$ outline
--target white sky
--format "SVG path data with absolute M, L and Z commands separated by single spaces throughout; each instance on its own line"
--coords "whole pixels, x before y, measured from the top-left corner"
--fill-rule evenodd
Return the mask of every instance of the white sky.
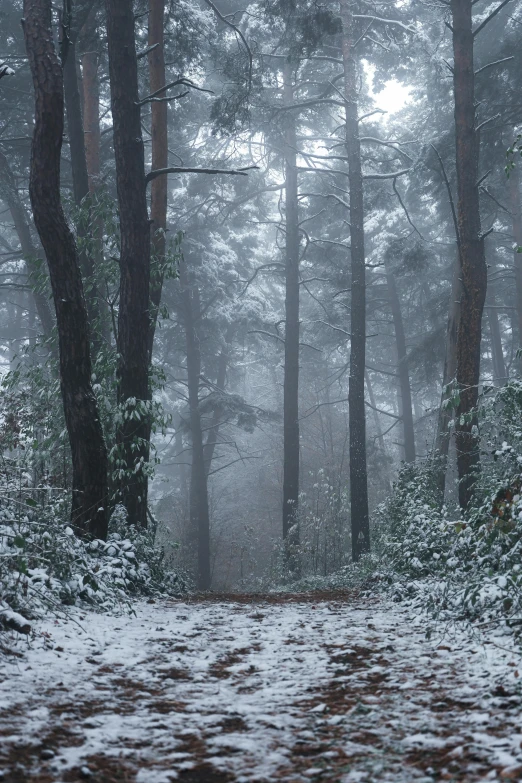
M 393 114 L 401 110 L 408 101 L 410 94 L 410 88 L 395 79 L 391 79 L 386 82 L 384 88 L 377 92 L 373 90 L 373 83 L 375 68 L 372 64 L 367 61 L 363 61 L 363 65 L 367 80 L 370 95 L 375 101 L 375 108 L 381 109 L 389 114 Z

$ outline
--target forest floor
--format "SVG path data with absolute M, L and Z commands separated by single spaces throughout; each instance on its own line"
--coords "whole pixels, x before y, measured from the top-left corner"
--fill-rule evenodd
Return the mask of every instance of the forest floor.
M 514 640 L 490 631 L 479 638 L 463 629 L 437 628 L 428 642 L 424 622 L 403 605 L 345 594 L 311 594 L 276 596 L 215 596 L 135 604 L 135 615 L 103 615 L 72 610 L 70 618 L 37 622 L 29 639 L 8 640 L 16 653 L 0 658 L 0 779 L 1 783 L 99 781 L 105 783 L 165 783 L 176 780 L 188 783 L 339 781 L 345 783 L 431 781 L 522 780 L 522 658 Z

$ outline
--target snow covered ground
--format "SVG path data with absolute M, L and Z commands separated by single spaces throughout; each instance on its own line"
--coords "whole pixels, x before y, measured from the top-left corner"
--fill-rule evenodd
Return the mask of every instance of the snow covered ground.
M 425 638 L 425 626 L 404 607 L 390 602 L 330 597 L 324 600 L 296 597 L 189 600 L 136 604 L 136 615 L 110 616 L 73 611 L 70 620 L 50 620 L 37 624 L 32 639 L 15 642 L 22 657 L 0 658 L 0 780 L 11 783 L 90 780 L 159 783 L 176 780 L 197 783 L 328 780 L 355 783 L 367 781 L 522 780 L 522 659 L 512 640 L 490 634 L 477 641 L 464 632 L 438 630 L 429 642 Z

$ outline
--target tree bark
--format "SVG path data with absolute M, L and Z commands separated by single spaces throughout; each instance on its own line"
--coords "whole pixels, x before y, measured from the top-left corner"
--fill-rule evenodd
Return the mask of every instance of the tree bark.
M 78 207 L 89 192 L 89 183 L 86 160 L 84 140 L 84 132 L 79 84 L 78 79 L 76 56 L 76 37 L 74 32 L 68 32 L 67 43 L 65 47 L 65 59 L 63 65 L 64 89 L 68 136 L 70 151 L 74 200 Z
M 35 91 L 35 123 L 31 156 L 30 195 L 35 223 L 47 257 L 55 306 L 59 341 L 61 389 L 72 457 L 73 478 L 71 520 L 78 534 L 106 538 L 108 514 L 108 477 L 107 454 L 96 402 L 91 383 L 91 364 L 88 317 L 83 292 L 79 260 L 74 238 L 63 213 L 60 195 L 60 163 L 63 132 L 63 72 L 53 45 L 51 0 L 24 0 L 24 34 Z
M 457 362 L 457 334 L 460 315 L 461 287 L 460 272 L 460 263 L 457 248 L 457 257 L 454 263 L 446 336 L 445 358 L 443 372 L 441 403 L 439 410 L 435 451 L 439 461 L 436 467 L 436 483 L 440 506 L 444 503 L 446 477 L 450 438 L 450 430 L 449 426 L 453 416 L 451 408 L 444 405 L 447 396 L 445 389 L 456 378 Z
M 376 435 L 382 454 L 385 459 L 387 458 L 387 451 L 384 438 L 380 424 L 379 415 L 376 409 L 377 407 L 370 376 L 367 370 L 365 370 L 365 381 L 369 399 L 371 405 L 373 410 L 373 416 Z M 389 492 L 392 488 L 388 468 L 382 471 L 381 478 L 384 491 Z
M 91 203 L 95 201 L 97 192 L 100 186 L 101 158 L 100 103 L 98 73 L 99 58 L 97 51 L 87 51 L 82 56 L 82 77 L 84 120 L 84 143 L 88 180 L 88 187 Z M 109 309 L 103 287 L 103 280 L 97 279 L 98 313 L 100 328 L 100 335 L 104 344 L 111 345 L 111 329 Z M 99 217 L 91 222 L 93 234 L 94 251 L 93 256 L 95 269 L 103 263 L 103 218 Z M 89 39 L 95 38 L 96 28 L 93 23 L 94 30 L 89 29 Z
M 402 413 L 404 444 L 404 458 L 407 463 L 414 462 L 416 457 L 415 446 L 415 440 L 413 420 L 411 388 L 408 367 L 404 324 L 394 275 L 387 266 L 386 273 L 389 297 L 395 333 L 397 352 L 397 367 Z
M 500 387 L 506 384 L 507 378 L 506 368 L 505 366 L 499 320 L 497 312 L 495 308 L 496 299 L 494 295 L 491 295 L 490 300 L 491 307 L 487 308 L 487 314 L 490 333 L 493 371 L 493 382 L 495 386 Z
M 351 342 L 349 383 L 350 481 L 352 556 L 355 562 L 370 549 L 367 473 L 365 404 L 364 395 L 366 324 L 366 298 L 363 185 L 360 149 L 357 92 L 357 65 L 353 48 L 355 30 L 349 0 L 341 0 L 342 46 L 344 70 L 346 145 L 348 160 L 350 200 L 351 286 Z
M 283 456 L 283 534 L 288 565 L 291 571 L 298 571 L 297 549 L 299 542 L 298 515 L 300 450 L 298 405 L 299 385 L 299 243 L 298 208 L 298 178 L 296 160 L 297 144 L 296 140 L 295 117 L 291 111 L 287 115 L 284 141 L 285 163 L 285 333 L 283 424 L 284 437 Z M 285 105 L 293 104 L 292 71 L 289 63 L 285 61 L 283 73 L 283 97 Z
M 50 338 L 54 324 L 54 318 L 49 301 L 45 295 L 38 288 L 36 281 L 39 271 L 37 259 L 41 252 L 34 244 L 28 216 L 17 189 L 15 179 L 6 156 L 0 150 L 0 193 L 9 208 L 20 244 L 25 263 L 29 274 L 29 281 L 32 285 L 32 294 L 45 338 Z
M 64 33 L 65 41 L 61 43 L 64 53 L 63 72 L 65 105 L 70 152 L 74 201 L 78 208 L 89 195 L 89 181 L 86 157 L 80 88 L 78 80 L 76 45 L 77 41 L 77 27 L 73 22 L 82 23 L 78 20 L 69 19 Z M 95 278 L 95 271 L 92 254 L 85 248 L 79 254 L 91 331 L 93 353 L 97 355 L 101 347 L 99 328 L 100 324 L 100 308 Z M 89 239 L 87 226 L 81 220 L 76 231 L 83 244 Z M 82 16 L 87 16 L 91 3 L 84 3 Z
M 517 252 L 517 248 L 522 247 L 522 208 L 520 192 L 520 171 L 517 164 L 514 169 L 510 172 L 509 181 L 509 191 L 510 207 L 512 218 L 513 239 L 516 246 L 514 250 L 513 258 L 515 277 L 516 306 L 518 330 L 518 345 L 522 347 L 522 254 Z
M 100 101 L 98 77 L 98 52 L 89 50 L 82 55 L 82 78 L 84 113 L 84 141 L 86 164 L 88 180 L 88 190 L 91 195 L 95 194 L 100 184 L 100 176 L 101 158 L 100 151 L 101 137 L 99 117 L 100 111 Z
M 456 164 L 458 191 L 457 209 L 462 289 L 460 315 L 457 339 L 457 381 L 460 397 L 457 413 L 456 440 L 459 483 L 459 502 L 462 509 L 466 509 L 470 503 L 480 464 L 477 418 L 474 412 L 477 404 L 480 367 L 481 326 L 487 286 L 487 274 L 483 236 L 481 231 L 478 178 L 480 139 L 475 127 L 474 61 L 472 19 L 472 0 L 451 0 L 452 23 L 453 31 L 455 120 L 456 142 Z
M 210 589 L 211 579 L 210 556 L 210 521 L 208 499 L 207 474 L 205 467 L 205 458 L 201 418 L 199 407 L 199 395 L 201 368 L 200 342 L 197 327 L 200 309 L 199 300 L 199 290 L 188 277 L 186 269 L 182 266 L 180 270 L 180 282 L 182 286 L 183 314 L 185 327 L 190 420 L 190 427 L 192 439 L 192 455 L 190 485 L 190 513 L 191 533 L 197 537 L 198 587 L 202 590 Z
M 161 303 L 166 247 L 167 213 L 167 174 L 155 178 L 151 184 L 151 196 L 150 215 L 152 227 L 152 245 L 153 267 L 150 290 L 151 306 L 151 317 L 149 341 L 149 354 L 152 358 L 153 344 L 159 308 Z M 149 0 L 149 13 L 148 46 L 157 45 L 148 55 L 149 67 L 149 85 L 151 95 L 166 85 L 166 74 L 164 52 L 164 0 Z M 168 106 L 166 101 L 153 101 L 151 105 L 152 171 L 168 168 Z
M 119 206 L 121 240 L 120 257 L 120 292 L 118 322 L 118 401 L 124 415 L 118 429 L 117 438 L 125 474 L 119 482 L 119 494 L 127 510 L 130 523 L 145 528 L 147 524 L 147 506 L 150 416 L 149 367 L 149 352 L 150 236 L 146 198 L 144 155 L 140 111 L 138 103 L 138 79 L 134 29 L 133 0 L 106 0 L 108 47 L 117 189 Z M 137 420 L 131 418 L 131 413 L 137 413 Z
M 216 410 L 212 416 L 211 423 L 204 449 L 205 459 L 205 467 L 207 479 L 210 471 L 214 454 L 218 439 L 219 431 L 219 427 L 221 419 L 219 412 Z M 228 340 L 227 345 L 222 348 L 218 360 L 218 368 L 216 382 L 216 386 L 220 391 L 224 391 L 226 380 L 226 375 L 229 359 Z

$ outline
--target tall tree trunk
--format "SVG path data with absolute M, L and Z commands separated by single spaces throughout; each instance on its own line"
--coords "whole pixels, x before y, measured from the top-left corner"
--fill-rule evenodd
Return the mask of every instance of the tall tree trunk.
M 87 51 L 82 56 L 84 123 L 84 143 L 88 180 L 88 187 L 91 203 L 95 202 L 97 192 L 100 186 L 101 156 L 100 105 L 98 74 L 98 65 L 99 59 L 97 51 Z M 110 315 L 103 281 L 98 278 L 97 285 L 98 309 L 97 313 L 100 325 L 100 336 L 106 345 L 111 345 L 111 330 Z M 94 251 L 93 255 L 94 266 L 99 268 L 103 261 L 103 220 L 100 216 L 91 221 L 93 235 Z M 88 29 L 89 43 L 96 37 L 96 27 L 93 23 L 94 30 Z
M 65 104 L 72 173 L 73 191 L 75 202 L 78 206 L 89 193 L 89 185 L 84 142 L 84 133 L 81 102 L 76 59 L 76 35 L 70 29 L 64 32 L 68 35 L 67 43 L 64 47 L 65 51 L 65 59 L 63 65 L 64 87 Z
M 64 53 L 63 72 L 65 105 L 70 152 L 74 199 L 76 206 L 80 207 L 89 194 L 89 181 L 86 158 L 80 89 L 78 79 L 76 48 L 77 36 L 77 27 L 74 23 L 81 24 L 81 20 L 67 19 L 62 48 Z M 101 346 L 99 332 L 100 309 L 95 282 L 95 271 L 92 255 L 85 247 L 79 254 L 81 271 L 83 275 L 87 306 L 91 329 L 92 348 L 95 355 L 99 352 Z M 77 227 L 79 237 L 83 245 L 89 238 L 89 229 L 83 220 Z M 91 4 L 86 3 L 82 8 L 82 19 L 88 15 L 86 10 Z
M 207 479 L 210 471 L 215 450 L 217 444 L 221 419 L 219 411 L 215 410 L 212 417 L 210 427 L 204 448 L 205 460 L 205 467 Z M 225 387 L 227 370 L 229 358 L 229 348 L 227 339 L 227 344 L 222 348 L 219 356 L 216 383 L 218 390 L 223 391 Z
M 54 323 L 54 318 L 49 301 L 46 296 L 39 288 L 37 280 L 39 273 L 38 257 L 41 253 L 41 249 L 35 247 L 31 233 L 30 222 L 24 205 L 20 197 L 12 170 L 4 153 L 0 150 L 0 193 L 10 211 L 28 272 L 33 295 L 37 311 L 45 338 L 50 338 Z
M 357 65 L 353 48 L 355 34 L 354 23 L 349 0 L 341 0 L 340 10 L 343 29 L 342 44 L 344 70 L 346 142 L 349 172 L 350 209 L 351 277 L 351 342 L 349 388 L 350 474 L 352 557 L 355 562 L 370 549 L 367 475 L 365 403 L 364 396 L 366 324 L 366 294 L 364 228 L 363 182 L 360 151 L 357 88 Z
M 97 51 L 87 51 L 82 56 L 82 69 L 83 77 L 82 81 L 84 113 L 84 140 L 85 154 L 88 182 L 88 190 L 91 195 L 95 194 L 100 184 L 101 154 L 100 156 L 101 136 L 99 117 L 100 113 L 100 101 L 98 75 L 98 63 L 99 59 Z
M 152 356 L 154 337 L 161 297 L 164 275 L 163 271 L 166 251 L 167 209 L 167 174 L 155 178 L 151 184 L 151 198 L 150 215 L 152 226 L 152 253 L 154 262 L 152 271 L 150 292 L 151 302 L 151 319 L 149 341 L 149 355 Z M 156 46 L 148 55 L 149 65 L 149 85 L 151 94 L 163 88 L 166 83 L 166 76 L 164 52 L 164 0 L 149 0 L 148 46 Z M 151 108 L 152 163 L 152 171 L 168 167 L 168 105 L 166 101 L 152 101 Z
M 186 270 L 183 266 L 180 270 L 183 302 L 183 315 L 185 327 L 190 420 L 190 426 L 192 441 L 192 454 L 190 488 L 190 512 L 191 534 L 197 537 L 198 587 L 202 590 L 209 590 L 211 581 L 210 554 L 210 521 L 208 499 L 207 474 L 205 467 L 205 459 L 201 417 L 199 407 L 199 395 L 201 368 L 200 342 L 197 327 L 200 312 L 199 291 L 189 278 Z
M 365 369 L 365 379 L 369 400 L 373 410 L 373 415 L 376 432 L 376 439 L 378 440 L 381 451 L 384 458 L 387 459 L 387 452 L 383 434 L 380 424 L 379 417 L 376 407 L 376 402 L 370 377 L 368 371 Z M 389 475 L 388 466 L 386 469 L 381 472 L 381 478 L 384 491 L 387 492 L 391 491 L 391 483 Z
M 118 400 L 124 415 L 118 430 L 117 439 L 126 473 L 119 483 L 119 494 L 127 510 L 130 523 L 143 527 L 147 526 L 147 504 L 150 418 L 149 365 L 149 341 L 150 235 L 147 211 L 143 145 L 138 90 L 137 58 L 135 45 L 133 0 L 106 0 L 110 84 L 121 238 L 120 259 L 120 292 L 118 322 Z M 130 416 L 137 412 L 137 421 Z
M 298 179 L 296 161 L 297 144 L 296 140 L 295 117 L 292 112 L 287 112 L 285 135 L 285 286 L 285 337 L 283 422 L 284 438 L 283 473 L 283 538 L 286 543 L 286 550 L 288 565 L 293 572 L 299 570 L 296 550 L 299 542 L 298 515 L 300 443 L 299 438 L 298 396 L 299 392 L 299 243 L 298 208 Z M 289 63 L 285 61 L 283 75 L 283 97 L 285 105 L 293 104 L 292 71 Z
M 71 519 L 79 534 L 106 538 L 108 518 L 108 475 L 107 454 L 96 402 L 91 383 L 91 364 L 88 317 L 83 292 L 79 260 L 74 238 L 63 213 L 60 195 L 60 163 L 63 132 L 63 74 L 53 43 L 51 0 L 24 0 L 24 34 L 35 91 L 35 123 L 31 156 L 30 195 L 35 223 L 47 257 L 56 312 L 60 359 L 60 377 L 65 416 L 72 456 L 73 478 Z
M 472 413 L 477 406 L 480 366 L 481 326 L 487 286 L 487 274 L 483 236 L 481 232 L 478 177 L 480 139 L 475 128 L 474 62 L 472 19 L 472 0 L 451 0 L 453 35 L 456 150 L 456 165 L 458 189 L 458 203 L 457 207 L 462 289 L 460 316 L 457 339 L 457 380 L 460 397 L 457 413 L 456 440 L 459 483 L 459 503 L 463 510 L 467 508 L 472 498 L 474 484 L 480 469 L 479 442 L 476 416 Z
M 500 327 L 497 311 L 495 308 L 496 299 L 493 293 L 489 298 L 490 306 L 486 308 L 490 333 L 493 371 L 493 382 L 495 386 L 500 387 L 506 384 L 507 376 L 504 359 Z
M 496 268 L 496 258 L 495 249 L 491 242 L 487 242 L 485 249 L 486 257 L 489 261 L 490 275 L 494 277 L 488 288 L 486 300 L 486 312 L 489 326 L 492 360 L 493 380 L 494 386 L 501 387 L 507 382 L 507 374 L 503 350 L 501 332 L 497 308 L 495 273 Z
M 461 290 L 460 265 L 457 247 L 457 256 L 454 263 L 449 305 L 449 311 L 446 334 L 445 358 L 443 372 L 441 403 L 439 410 L 435 451 L 439 461 L 436 467 L 436 483 L 440 506 L 444 503 L 446 477 L 450 438 L 450 425 L 453 415 L 451 408 L 444 404 L 447 398 L 446 387 L 456 378 L 457 362 L 457 333 L 460 314 Z
M 406 342 L 403 319 L 394 274 L 387 266 L 386 273 L 389 297 L 395 333 L 397 352 L 397 369 L 399 381 L 403 426 L 404 444 L 404 455 L 406 463 L 414 462 L 416 457 L 415 448 L 415 441 L 413 420 L 411 388 L 407 360 Z
M 509 181 L 509 191 L 510 209 L 512 217 L 512 222 L 513 238 L 516 246 L 514 250 L 513 261 L 514 265 L 515 279 L 516 306 L 518 330 L 518 345 L 522 347 L 522 254 L 517 252 L 517 248 L 522 247 L 522 208 L 520 192 L 520 170 L 517 164 L 514 169 L 510 172 Z

